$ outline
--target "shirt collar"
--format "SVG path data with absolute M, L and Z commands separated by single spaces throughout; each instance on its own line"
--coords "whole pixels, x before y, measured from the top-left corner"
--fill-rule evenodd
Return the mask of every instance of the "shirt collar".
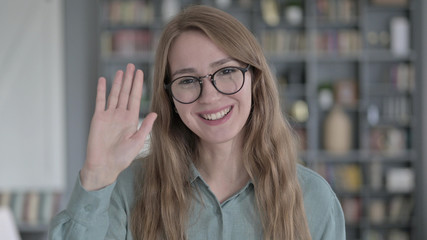
M 202 179 L 201 178 L 201 176 L 199 172 L 196 168 L 194 164 L 191 161 L 190 168 L 190 182 L 192 185 L 194 181 L 198 178 Z
M 191 162 L 190 165 L 190 184 L 193 184 L 196 179 L 198 178 L 202 180 L 204 182 L 203 178 L 202 178 L 200 173 L 195 166 L 194 163 Z M 252 185 L 252 186 L 254 185 L 252 180 L 251 178 L 245 188 Z

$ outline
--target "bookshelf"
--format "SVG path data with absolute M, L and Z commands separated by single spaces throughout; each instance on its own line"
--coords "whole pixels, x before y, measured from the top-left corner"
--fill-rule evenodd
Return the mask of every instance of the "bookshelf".
M 300 158 L 304 164 L 324 176 L 336 192 L 342 204 L 346 216 L 347 239 L 416 239 L 418 228 L 415 224 L 416 198 L 414 191 L 423 194 L 422 188 L 415 180 L 420 159 L 421 144 L 417 142 L 421 129 L 417 109 L 419 98 L 417 88 L 420 84 L 420 78 L 416 75 L 418 64 L 416 34 L 418 25 L 412 24 L 419 19 L 417 7 L 420 0 L 275 0 L 169 1 L 131 1 L 105 0 L 99 2 L 100 53 L 99 62 L 99 72 L 110 80 L 117 69 L 123 69 L 129 61 L 146 71 L 146 82 L 151 81 L 155 45 L 162 26 L 166 21 L 164 5 L 171 4 L 176 7 L 168 13 L 191 4 L 205 4 L 221 8 L 235 16 L 249 28 L 258 39 L 276 76 L 283 105 L 283 112 L 290 120 L 299 136 L 301 144 Z M 148 111 L 151 90 L 147 87 L 142 102 L 142 115 Z M 407 34 L 395 34 L 395 29 L 401 33 L 407 30 Z M 332 122 L 333 128 L 327 128 L 328 123 Z
M 44 190 L 3 190 L 0 194 L 0 206 L 9 206 L 22 239 L 43 239 L 47 237 L 47 232 L 50 221 L 60 208 L 62 197 L 62 193 L 58 191 Z

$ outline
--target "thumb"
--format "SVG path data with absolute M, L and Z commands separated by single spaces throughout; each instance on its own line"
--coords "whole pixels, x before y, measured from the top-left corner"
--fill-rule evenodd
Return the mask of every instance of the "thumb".
M 153 112 L 150 112 L 143 121 L 138 131 L 135 133 L 135 137 L 137 141 L 142 143 L 143 144 L 147 136 L 151 131 L 155 120 L 156 120 L 157 116 L 157 114 Z

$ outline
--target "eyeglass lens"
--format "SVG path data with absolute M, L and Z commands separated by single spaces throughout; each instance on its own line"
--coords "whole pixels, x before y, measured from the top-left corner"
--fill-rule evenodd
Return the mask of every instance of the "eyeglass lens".
M 227 67 L 221 69 L 217 71 L 212 75 L 207 75 L 207 77 L 211 76 L 211 81 L 218 92 L 229 95 L 236 93 L 243 87 L 244 81 L 244 75 L 247 69 L 243 69 L 236 67 Z M 202 92 L 202 77 L 185 76 L 176 79 L 172 82 L 171 89 L 173 97 L 178 101 L 182 103 L 191 103 L 197 100 L 200 96 Z

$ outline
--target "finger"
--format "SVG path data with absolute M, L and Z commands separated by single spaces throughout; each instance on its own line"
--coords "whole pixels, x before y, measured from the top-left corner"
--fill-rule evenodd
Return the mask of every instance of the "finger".
M 97 91 L 95 109 L 95 111 L 103 111 L 105 110 L 106 98 L 105 100 L 106 92 L 106 80 L 104 77 L 100 77 L 98 80 Z
M 131 88 L 133 80 L 135 68 L 136 67 L 132 64 L 128 64 L 126 70 L 124 77 L 123 83 L 121 89 L 118 101 L 118 103 L 117 107 L 127 109 L 129 99 L 129 95 Z
M 149 113 L 143 121 L 138 131 L 136 132 L 135 136 L 136 140 L 142 144 L 143 146 L 145 139 L 152 129 L 155 119 L 156 121 L 157 115 L 157 114 L 152 112 L 150 113 Z
M 129 99 L 128 108 L 129 110 L 139 116 L 140 105 L 141 101 L 143 84 L 143 73 L 141 70 L 137 70 L 135 76 L 135 78 L 133 82 L 131 91 Z
M 116 72 L 116 74 L 113 83 L 108 99 L 107 109 L 115 109 L 117 105 L 119 95 L 122 83 L 123 73 L 124 72 L 120 70 Z

